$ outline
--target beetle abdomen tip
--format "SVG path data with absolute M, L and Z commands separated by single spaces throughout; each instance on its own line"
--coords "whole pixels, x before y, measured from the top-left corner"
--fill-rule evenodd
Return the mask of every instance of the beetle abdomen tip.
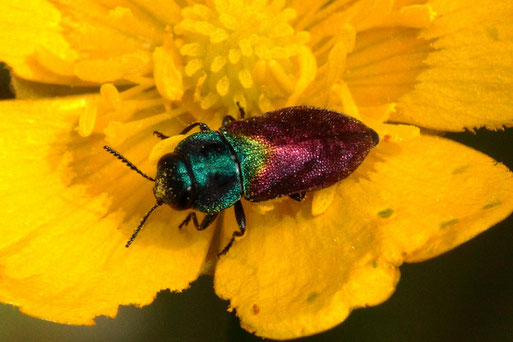
M 375 146 L 379 143 L 380 139 L 379 136 L 374 130 L 370 129 L 371 137 L 372 135 L 373 145 L 372 144 L 373 148 Z

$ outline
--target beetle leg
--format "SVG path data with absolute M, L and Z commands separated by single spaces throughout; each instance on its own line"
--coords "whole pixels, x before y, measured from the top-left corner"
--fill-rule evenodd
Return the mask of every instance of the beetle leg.
M 200 126 L 200 130 L 203 131 L 210 131 L 210 129 L 207 124 L 200 122 L 195 122 L 191 124 L 184 129 L 178 134 L 185 134 L 189 132 L 192 129 L 198 126 Z
M 289 197 L 299 202 L 303 201 L 306 195 L 306 192 L 302 192 L 298 193 L 290 194 Z
M 239 110 L 240 114 L 240 119 L 244 119 L 245 115 L 245 111 L 243 107 L 242 107 L 238 101 L 237 100 L 236 104 Z
M 227 115 L 223 118 L 222 125 L 223 126 L 224 126 L 233 121 L 237 121 L 236 120 L 233 116 L 229 115 Z M 241 106 L 239 102 L 236 102 L 238 108 L 240 113 L 240 119 L 243 119 L 245 115 L 245 111 Z
M 153 134 L 159 138 L 163 140 L 168 138 L 170 137 L 158 131 L 154 131 Z
M 187 226 L 191 219 L 192 219 L 195 226 L 196 227 L 198 227 L 199 226 L 197 218 L 195 212 L 190 212 L 186 217 L 182 223 L 177 227 L 180 229 L 182 229 L 183 226 Z
M 195 212 L 190 212 L 187 216 L 183 222 L 179 225 L 179 229 L 180 229 L 184 226 L 188 225 L 188 224 L 192 218 L 193 223 L 197 230 L 203 230 L 207 228 L 214 221 L 218 214 L 219 213 L 207 214 L 201 222 L 201 224 L 198 223 L 197 217 Z
M 185 134 L 194 128 L 194 127 L 199 126 L 201 131 L 210 131 L 210 129 L 207 124 L 200 122 L 194 122 L 188 126 L 181 132 L 178 134 Z M 158 131 L 154 131 L 153 134 L 163 140 L 168 138 L 170 137 Z
M 218 258 L 227 253 L 231 247 L 236 237 L 240 237 L 244 236 L 246 229 L 246 225 L 245 216 L 242 205 L 241 201 L 239 200 L 240 201 L 236 202 L 234 207 L 236 219 L 239 226 L 239 231 L 235 231 L 232 236 L 232 237 L 229 242 L 222 251 L 218 254 Z
M 233 116 L 229 115 L 227 115 L 223 118 L 222 125 L 223 126 L 224 126 L 233 121 L 237 121 L 236 120 Z
M 199 226 L 196 226 L 196 229 L 199 230 L 203 230 L 205 229 L 212 224 L 212 223 L 216 218 L 218 215 L 218 213 L 213 213 L 211 214 L 207 214 L 204 218 Z

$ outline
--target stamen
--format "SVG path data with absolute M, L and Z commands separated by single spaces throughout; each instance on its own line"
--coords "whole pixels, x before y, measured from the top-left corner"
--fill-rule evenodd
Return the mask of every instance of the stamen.
M 342 101 L 343 108 L 345 113 L 355 118 L 360 119 L 360 115 L 359 112 L 358 107 L 355 102 L 350 90 L 345 82 L 341 81 L 342 82 L 337 84 L 333 86 L 333 92 L 339 95 Z
M 216 56 L 213 61 L 211 65 L 210 70 L 214 73 L 216 73 L 220 71 L 225 65 L 227 61 L 227 58 L 223 56 Z
M 274 109 L 274 107 L 268 97 L 263 94 L 262 93 L 259 97 L 258 102 L 258 107 L 262 113 L 264 113 L 270 111 Z
M 248 57 L 252 55 L 253 54 L 253 50 L 251 42 L 249 39 L 241 39 L 239 42 L 239 44 L 240 50 L 243 56 Z
M 156 107 L 162 106 L 169 101 L 166 100 L 166 99 L 159 97 L 155 98 L 143 99 L 135 99 L 127 101 L 124 107 L 124 108 L 128 108 L 133 112 L 140 111 Z
M 104 131 L 106 136 L 106 140 L 110 145 L 117 146 L 124 142 L 128 138 L 138 133 L 142 130 L 152 127 L 152 126 L 170 119 L 171 115 L 168 113 L 164 113 L 159 115 L 153 115 L 147 118 L 126 123 L 122 123 L 117 121 L 111 121 L 107 126 Z
M 285 72 L 282 67 L 277 61 L 273 60 L 272 60 L 268 63 L 269 69 L 274 79 L 277 83 L 285 92 L 291 94 L 294 90 L 294 83 L 289 77 L 288 73 Z
M 184 64 L 184 84 L 194 87 L 194 99 L 203 109 L 214 108 L 223 105 L 228 108 L 228 112 L 232 111 L 234 96 L 245 100 L 247 112 L 252 112 L 252 107 L 274 107 L 269 98 L 277 99 L 281 96 L 294 93 L 299 73 L 297 59 L 302 49 L 309 49 L 305 46 L 309 35 L 302 32 L 295 32 L 291 23 L 296 14 L 295 10 L 285 7 L 286 1 L 268 1 L 242 2 L 235 6 L 221 0 L 215 2 L 215 7 L 209 9 L 195 5 L 185 8 L 182 12 L 183 20 L 174 27 L 175 39 L 185 43 L 178 48 Z M 303 93 L 305 80 L 310 78 L 305 78 L 300 82 L 301 88 L 296 94 Z M 264 92 L 264 98 L 259 97 Z
M 203 63 L 201 59 L 194 59 L 190 61 L 189 61 L 186 66 L 185 69 L 185 74 L 190 77 L 195 75 L 203 66 Z
M 125 79 L 135 84 L 141 85 L 148 86 L 146 89 L 150 88 L 152 85 L 153 87 L 155 83 L 153 77 L 135 76 L 125 76 Z
M 101 86 L 100 91 L 102 102 L 106 107 L 106 110 L 113 110 L 118 109 L 121 103 L 121 97 L 119 92 L 116 87 L 112 84 L 108 83 Z
M 174 52 L 171 48 L 168 48 L 164 47 L 157 47 L 154 51 L 153 55 L 154 65 L 153 73 L 154 73 L 155 84 L 160 94 L 166 99 L 172 101 L 180 100 L 182 98 L 184 91 L 182 79 L 182 74 L 179 67 L 176 64 L 173 56 Z
M 90 104 L 85 106 L 84 112 L 80 115 L 79 120 L 78 133 L 79 131 L 80 136 L 84 137 L 88 137 L 93 132 L 98 112 L 98 105 L 90 103 Z
M 195 15 L 204 20 L 207 20 L 212 14 L 211 10 L 206 6 L 204 5 L 199 4 L 195 4 L 192 9 L 192 11 Z
M 230 49 L 228 54 L 228 58 L 231 64 L 236 64 L 240 61 L 241 55 L 241 51 L 238 49 L 233 48 L 231 49 Z
M 253 83 L 253 79 L 249 70 L 245 69 L 244 69 L 239 72 L 239 78 L 240 84 L 244 87 L 242 88 L 248 89 L 252 87 Z
M 315 49 L 315 56 L 322 56 L 327 54 L 329 50 L 333 48 L 336 43 L 342 43 L 345 47 L 346 54 L 353 51 L 355 45 L 356 39 L 356 32 L 355 28 L 351 25 L 346 23 L 345 25 L 340 28 L 340 32 L 335 36 L 334 36 L 328 40 L 322 45 Z
M 220 97 L 218 94 L 214 93 L 210 93 L 205 96 L 201 98 L 200 103 L 200 107 L 205 110 L 210 108 L 215 104 L 217 103 L 220 98 Z
M 298 99 L 303 93 L 309 84 L 315 79 L 317 68 L 316 60 L 311 51 L 305 47 L 301 47 L 301 51 L 299 55 L 299 79 L 297 80 L 295 89 L 293 94 L 291 94 L 287 101 L 287 105 L 290 106 L 296 104 Z
M 254 208 L 260 213 L 258 214 L 264 215 L 271 211 L 275 209 L 275 207 L 271 200 L 267 202 L 259 202 L 258 204 L 254 204 L 253 207 Z
M 185 136 L 183 135 L 176 135 L 160 141 L 153 147 L 148 159 L 151 163 L 157 163 L 158 161 L 164 154 L 169 153 L 175 149 L 179 142 L 183 140 Z
M 126 100 L 139 94 L 142 93 L 155 85 L 153 81 L 153 79 L 151 84 L 142 83 L 132 87 L 120 93 L 120 97 L 125 100 Z
M 253 69 L 253 78 L 257 84 L 262 85 L 266 84 L 267 72 L 267 63 L 266 61 L 261 59 L 261 60 L 257 61 L 254 66 Z
M 220 43 L 228 39 L 229 36 L 227 32 L 224 30 L 220 28 L 219 28 L 210 33 L 210 41 L 213 45 L 214 44 Z
M 219 95 L 224 96 L 228 93 L 230 86 L 230 82 L 227 76 L 223 76 L 217 83 L 216 88 Z
M 203 87 L 203 85 L 207 77 L 207 74 L 204 72 L 203 71 L 201 75 L 198 79 L 196 84 L 194 93 L 193 97 L 195 102 L 200 102 L 202 97 L 201 91 Z
M 312 208 L 312 216 L 318 216 L 325 212 L 329 208 L 333 202 L 335 198 L 337 191 L 337 186 L 333 186 L 328 188 L 317 191 L 313 193 Z
M 202 46 L 198 43 L 194 42 L 195 43 L 191 43 L 183 45 L 180 49 L 180 54 L 184 56 L 188 56 L 195 57 L 201 56 L 204 52 L 204 50 Z

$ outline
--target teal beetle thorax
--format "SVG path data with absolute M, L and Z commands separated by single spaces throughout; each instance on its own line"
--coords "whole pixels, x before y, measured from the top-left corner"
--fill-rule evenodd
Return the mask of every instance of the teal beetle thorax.
M 185 156 L 193 176 L 196 196 L 194 203 L 194 208 L 200 211 L 208 213 L 213 213 L 221 211 L 231 206 L 241 198 L 241 184 L 238 166 L 236 160 L 234 160 L 231 149 L 224 138 L 217 131 L 202 131 L 186 138 L 178 144 L 175 150 Z

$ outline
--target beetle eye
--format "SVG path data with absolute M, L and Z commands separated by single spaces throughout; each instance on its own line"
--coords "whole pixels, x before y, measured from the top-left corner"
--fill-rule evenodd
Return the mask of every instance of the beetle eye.
M 184 210 L 189 208 L 193 205 L 195 194 L 193 181 L 188 169 L 185 158 L 182 154 L 174 152 L 163 156 L 159 161 L 157 167 L 157 173 L 155 181 L 154 194 L 158 202 L 166 203 L 176 210 Z

